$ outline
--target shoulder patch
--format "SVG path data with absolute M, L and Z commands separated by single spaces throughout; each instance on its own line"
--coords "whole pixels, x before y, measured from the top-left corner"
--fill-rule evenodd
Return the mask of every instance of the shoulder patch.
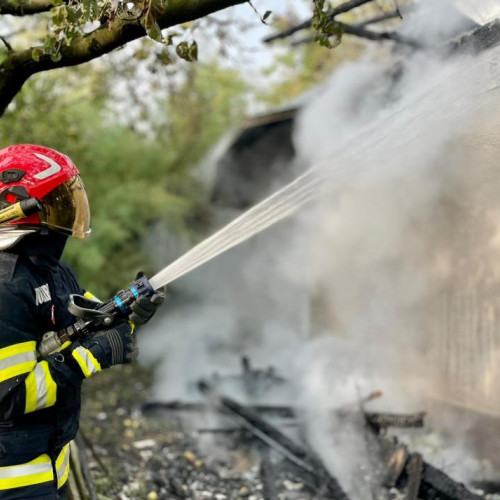
M 13 277 L 15 271 L 18 258 L 18 255 L 7 252 L 0 252 L 0 280 L 11 280 Z

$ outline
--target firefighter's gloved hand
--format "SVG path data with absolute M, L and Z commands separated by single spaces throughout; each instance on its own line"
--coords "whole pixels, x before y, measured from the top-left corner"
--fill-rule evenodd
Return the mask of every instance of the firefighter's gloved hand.
M 103 331 L 88 339 L 81 342 L 82 346 L 90 351 L 97 361 L 102 369 L 108 368 L 111 366 L 121 364 L 128 364 L 137 358 L 139 352 L 133 332 L 133 326 L 125 322 L 119 324 L 108 330 Z
M 140 296 L 130 307 L 132 311 L 129 317 L 129 319 L 133 324 L 138 326 L 147 323 L 152 317 L 163 303 L 165 299 L 164 287 L 163 289 L 158 290 L 150 297 Z M 136 280 L 144 276 L 144 274 L 141 270 L 136 276 Z
M 142 325 L 148 322 L 156 312 L 165 299 L 165 294 L 158 290 L 152 297 L 139 297 L 131 306 L 132 312 L 129 317 L 130 321 L 135 325 Z

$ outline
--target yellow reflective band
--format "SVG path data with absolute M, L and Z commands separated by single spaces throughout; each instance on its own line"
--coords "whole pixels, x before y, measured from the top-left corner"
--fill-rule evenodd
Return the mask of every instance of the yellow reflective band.
M 1 349 L 0 350 L 0 382 L 3 382 L 9 379 L 25 373 L 29 373 L 36 364 L 36 342 L 32 341 L 12 345 Z
M 86 378 L 88 378 L 92 375 L 96 373 L 101 371 L 102 369 L 98 361 L 89 350 L 83 347 L 79 346 L 73 350 L 72 355 L 79 365 L 82 371 Z
M 0 349 L 0 361 L 11 357 L 12 356 L 20 354 L 27 353 L 31 352 L 36 353 L 36 341 L 29 341 L 25 342 L 8 346 Z
M 0 491 L 48 482 L 54 481 L 53 467 L 49 456 L 45 454 L 28 463 L 11 466 L 0 467 Z
M 25 381 L 26 396 L 25 413 L 29 413 L 38 410 L 49 407 L 54 405 L 56 401 L 57 390 L 57 386 L 52 377 L 47 361 L 41 361 L 28 376 Z
M 44 372 L 45 377 L 46 397 L 46 403 L 45 407 L 49 407 L 54 405 L 56 401 L 57 390 L 57 386 L 50 372 L 49 366 L 46 361 L 43 361 L 38 364 L 41 365 Z
M 26 400 L 25 403 L 25 414 L 36 410 L 37 402 L 37 393 L 36 376 L 34 371 L 28 375 L 25 381 Z
M 63 344 L 62 345 L 59 350 L 61 351 L 71 345 L 72 342 L 68 340 L 69 341 L 67 341 Z
M 89 298 L 87 299 L 93 300 L 100 303 L 102 302 L 90 292 L 86 291 L 84 294 L 84 297 Z
M 12 378 L 22 374 L 29 373 L 33 368 L 36 364 L 36 360 L 28 362 L 20 363 L 11 367 L 1 370 L 0 371 L 0 383 Z
M 62 487 L 65 483 L 67 481 L 70 469 L 70 442 L 64 446 L 56 460 L 56 470 L 58 481 L 58 489 Z

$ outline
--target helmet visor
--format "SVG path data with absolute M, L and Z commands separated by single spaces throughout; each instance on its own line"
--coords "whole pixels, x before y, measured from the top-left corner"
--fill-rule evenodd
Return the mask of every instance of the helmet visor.
M 82 180 L 79 176 L 75 176 L 62 184 L 49 193 L 40 200 L 43 207 L 43 211 L 40 215 L 42 224 L 54 230 L 80 238 L 85 238 L 90 232 L 90 213 L 88 201 Z

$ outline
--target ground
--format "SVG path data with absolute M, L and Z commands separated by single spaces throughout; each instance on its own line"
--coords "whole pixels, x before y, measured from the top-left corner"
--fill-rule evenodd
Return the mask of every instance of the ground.
M 85 384 L 82 410 L 81 427 L 85 437 L 94 446 L 94 453 L 89 462 L 92 474 L 100 500 L 109 499 L 115 500 L 140 499 L 144 500 L 185 498 L 200 499 L 212 498 L 217 500 L 247 498 L 257 500 L 262 498 L 258 467 L 252 465 L 236 452 L 229 450 L 224 458 L 219 453 L 216 458 L 204 456 L 197 448 L 196 439 L 182 431 L 178 420 L 165 418 L 157 419 L 145 418 L 141 412 L 141 406 L 149 397 L 152 380 L 152 371 L 136 365 L 115 367 L 100 374 Z

